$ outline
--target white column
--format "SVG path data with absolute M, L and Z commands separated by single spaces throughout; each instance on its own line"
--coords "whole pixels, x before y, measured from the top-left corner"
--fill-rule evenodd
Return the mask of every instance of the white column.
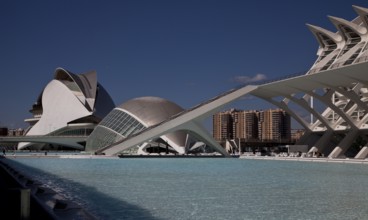
M 359 130 L 355 129 L 353 130 L 351 130 L 344 138 L 334 149 L 329 155 L 328 157 L 331 158 L 336 158 L 344 154 L 348 149 L 354 141 L 354 139 L 358 136 Z
M 357 159 L 365 159 L 367 157 L 368 153 L 368 147 L 366 146 L 364 146 L 354 158 Z
M 326 146 L 329 142 L 333 134 L 333 131 L 331 130 L 327 130 L 329 131 L 325 131 L 325 132 L 322 136 L 317 142 L 309 151 L 308 153 L 309 153 L 318 152 L 316 151 L 322 152 Z

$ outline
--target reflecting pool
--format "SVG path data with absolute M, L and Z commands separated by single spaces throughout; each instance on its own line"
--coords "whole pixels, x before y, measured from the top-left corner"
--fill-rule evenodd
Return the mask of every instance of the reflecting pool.
M 60 193 L 69 199 L 80 204 L 100 219 L 255 219 L 366 219 L 368 215 L 368 167 L 364 164 L 317 163 L 309 162 L 235 159 L 236 158 L 145 158 L 103 159 L 19 158 L 6 160 L 16 169 Z

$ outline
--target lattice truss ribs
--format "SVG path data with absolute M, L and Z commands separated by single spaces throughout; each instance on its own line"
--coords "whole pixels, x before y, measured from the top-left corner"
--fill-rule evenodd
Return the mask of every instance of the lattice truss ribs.
M 307 143 L 312 146 L 310 152 L 318 152 L 327 153 L 329 157 L 336 157 L 343 156 L 355 140 L 361 140 L 361 143 L 367 142 L 367 138 L 368 116 L 367 112 L 368 90 L 368 85 L 366 80 L 356 79 L 356 81 L 347 86 L 333 86 L 320 82 L 321 87 L 312 91 L 304 90 L 301 84 L 299 90 L 302 94 L 281 94 L 284 98 L 280 101 L 273 99 L 268 99 L 268 101 L 286 110 L 305 128 L 307 132 L 301 140 L 302 143 Z M 354 20 L 350 21 L 335 17 L 329 16 L 329 18 L 336 28 L 338 32 L 332 32 L 317 26 L 306 24 L 319 42 L 318 57 L 307 74 L 314 74 L 319 72 L 342 68 L 349 65 L 367 62 L 368 58 L 368 9 L 356 6 L 352 6 L 358 15 Z M 311 119 L 309 123 L 294 110 L 291 110 L 289 103 L 293 103 L 302 108 L 311 115 Z M 364 158 L 368 155 L 367 147 L 358 146 L 359 152 L 354 156 L 357 158 Z M 315 105 L 316 101 L 325 106 L 323 112 L 318 111 Z

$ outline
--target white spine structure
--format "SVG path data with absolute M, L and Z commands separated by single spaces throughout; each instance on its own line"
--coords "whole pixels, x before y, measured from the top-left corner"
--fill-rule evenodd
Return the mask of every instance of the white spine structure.
M 345 156 L 344 154 L 358 136 L 366 139 L 365 130 L 368 126 L 367 122 L 368 118 L 368 107 L 367 103 L 368 99 L 368 91 L 366 81 L 357 80 L 349 86 L 342 86 L 332 87 L 329 85 L 325 85 L 323 94 L 318 94 L 312 91 L 306 92 L 305 99 L 317 99 L 328 107 L 319 116 L 320 120 L 311 123 L 308 127 L 311 132 L 315 132 L 324 131 L 321 136 L 311 149 L 310 152 L 325 152 L 332 158 Z M 337 32 L 333 33 L 325 29 L 308 24 L 307 25 L 315 36 L 319 44 L 319 48 L 317 53 L 318 57 L 311 69 L 307 74 L 313 74 L 317 72 L 331 70 L 368 61 L 368 9 L 356 6 L 353 7 L 359 16 L 351 21 L 331 16 L 329 18 L 336 28 Z M 367 148 L 363 147 L 355 156 L 357 158 L 365 158 L 368 153 Z M 317 111 L 311 108 L 312 114 L 317 115 Z M 331 143 L 332 139 L 338 140 L 335 144 Z M 332 145 L 332 151 L 327 148 Z M 306 134 L 307 137 L 311 134 Z

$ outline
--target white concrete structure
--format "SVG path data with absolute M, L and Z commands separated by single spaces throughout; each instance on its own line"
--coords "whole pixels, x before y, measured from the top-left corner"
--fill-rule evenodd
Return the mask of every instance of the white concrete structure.
M 312 152 L 320 152 L 332 158 L 343 157 L 358 135 L 367 141 L 368 127 L 368 43 L 368 9 L 356 6 L 352 6 L 359 16 L 352 21 L 347 21 L 343 19 L 329 16 L 330 20 L 337 27 L 337 32 L 332 32 L 319 27 L 307 24 L 309 28 L 316 37 L 320 46 L 317 53 L 318 57 L 310 70 L 302 75 L 276 81 L 264 83 L 260 85 L 250 85 L 227 92 L 208 101 L 174 116 L 167 120 L 139 132 L 104 148 L 99 149 L 96 153 L 115 154 L 123 150 L 171 132 L 182 130 L 190 131 L 204 138 L 208 144 L 215 146 L 218 151 L 227 156 L 227 153 L 207 134 L 203 134 L 198 127 L 202 120 L 232 102 L 247 94 L 253 95 L 268 101 L 288 112 L 307 131 L 299 144 L 308 144 Z M 305 119 L 304 115 L 293 109 L 291 104 L 298 106 L 312 116 L 311 121 Z M 354 157 L 359 158 L 365 158 L 368 153 L 368 146 L 364 146 Z M 314 102 L 318 102 L 324 106 L 324 110 L 320 111 L 315 107 Z
M 113 109 L 99 124 L 87 139 L 86 151 L 95 151 L 100 148 L 109 146 L 127 137 L 147 128 L 158 124 L 183 111 L 184 109 L 172 102 L 158 97 L 140 97 L 128 101 Z M 159 153 L 156 151 L 166 152 L 167 149 L 170 153 L 186 154 L 192 147 L 196 148 L 197 146 L 195 139 L 191 134 L 184 131 L 176 131 L 171 133 L 167 133 L 158 137 L 146 141 L 138 146 L 135 153 L 143 155 L 151 153 Z M 206 133 L 205 129 L 199 128 L 201 132 Z
M 317 54 L 317 59 L 309 71 L 300 75 L 270 82 L 265 82 L 259 85 L 247 85 L 227 92 L 187 110 L 183 110 L 175 104 L 155 98 L 145 98 L 129 101 L 115 109 L 97 128 L 93 135 L 88 138 L 88 149 L 100 154 L 113 155 L 139 145 L 139 149 L 144 153 L 149 143 L 159 140 L 169 144 L 176 152 L 185 153 L 188 149 L 188 136 L 200 140 L 206 145 L 211 146 L 224 155 L 228 155 L 225 149 L 221 147 L 201 125 L 203 120 L 232 102 L 248 94 L 261 98 L 283 109 L 291 115 L 306 131 L 299 144 L 308 144 L 311 153 L 321 153 L 332 158 L 349 156 L 353 153 L 355 158 L 366 158 L 368 154 L 368 72 L 368 9 L 356 6 L 352 6 L 359 16 L 352 21 L 330 16 L 331 22 L 336 26 L 337 32 L 332 32 L 313 25 L 307 25 L 319 43 Z M 26 135 L 61 135 L 84 132 L 88 129 L 92 131 L 97 123 L 114 107 L 113 102 L 101 85 L 97 83 L 95 71 L 80 75 L 76 75 L 62 69 L 57 69 L 55 73 L 55 79 L 48 84 L 32 109 L 35 118 L 26 120 L 32 125 Z M 359 137 L 363 140 L 358 152 L 351 151 L 351 146 Z M 292 107 L 297 106 L 312 116 L 310 121 Z M 21 143 L 18 148 L 32 147 L 30 143 Z M 44 146 L 32 144 L 33 148 L 40 148 Z M 317 103 L 325 108 L 318 110 Z M 129 121 L 120 121 L 124 116 Z M 73 147 L 80 149 L 84 146 L 79 145 Z
M 95 152 L 98 154 L 103 153 L 103 154 L 112 155 L 117 154 L 122 151 L 143 143 L 169 133 L 177 131 L 185 131 L 202 140 L 203 143 L 216 149 L 220 153 L 224 155 L 228 155 L 225 149 L 217 143 L 209 133 L 202 128 L 202 121 L 209 116 L 223 108 L 224 106 L 257 88 L 256 86 L 247 86 L 239 89 L 235 89 L 228 92 L 206 102 L 194 107 L 191 109 L 183 111 L 158 124 L 151 126 L 122 140 L 118 141 L 112 145 L 99 149 Z
M 93 71 L 77 75 L 65 70 L 61 68 L 57 68 L 54 75 L 54 79 L 49 82 L 42 92 L 37 101 L 33 106 L 31 111 L 35 117 L 25 120 L 30 123 L 30 127 L 27 131 L 26 136 L 45 135 L 61 136 L 70 135 L 88 135 L 107 113 L 111 111 L 115 106 L 111 98 L 103 87 L 97 81 L 97 73 Z M 78 149 L 84 149 L 83 143 L 77 143 L 71 144 L 67 139 L 65 145 L 61 144 L 51 146 L 46 144 L 24 143 L 19 143 L 18 149 L 39 149 L 53 147 L 70 147 Z

